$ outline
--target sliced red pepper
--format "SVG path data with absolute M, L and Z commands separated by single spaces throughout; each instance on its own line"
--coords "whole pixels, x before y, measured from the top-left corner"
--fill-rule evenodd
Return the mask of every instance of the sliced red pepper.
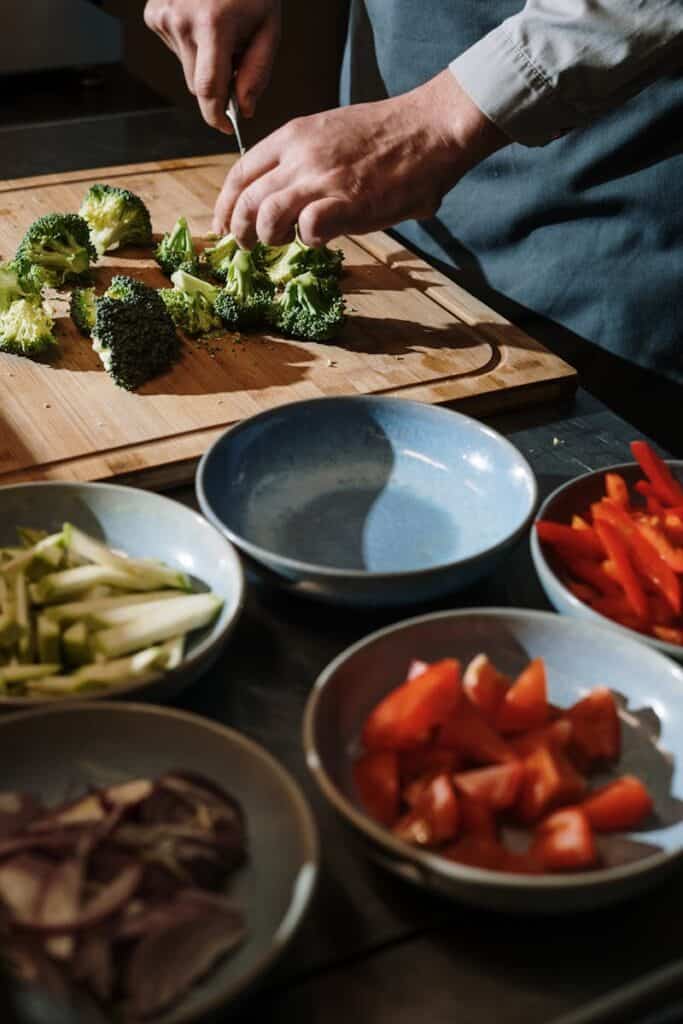
M 353 766 L 354 782 L 364 808 L 376 821 L 391 827 L 398 817 L 400 800 L 398 762 L 397 756 L 394 752 L 385 751 L 363 755 Z
M 639 531 L 650 543 L 658 552 L 660 556 L 675 573 L 683 573 L 683 548 L 672 545 L 667 537 L 662 530 L 657 527 L 640 521 L 637 525 Z
M 634 828 L 653 811 L 653 800 L 644 784 L 634 776 L 625 776 L 588 795 L 581 805 L 592 827 L 599 832 L 608 832 Z
M 643 534 L 624 509 L 616 502 L 604 499 L 594 511 L 598 521 L 608 522 L 621 532 L 626 542 L 635 566 L 653 585 L 662 595 L 676 614 L 681 614 L 681 591 L 680 582 L 670 566 L 666 563 L 657 550 Z
M 453 776 L 453 781 L 457 791 L 486 806 L 495 811 L 503 810 L 513 805 L 516 801 L 524 773 L 523 764 L 516 762 L 509 763 L 458 773 Z
M 646 441 L 633 441 L 630 446 L 632 454 L 651 483 L 658 497 L 665 505 L 674 506 L 683 504 L 683 487 L 673 475 L 669 467 L 657 454 Z
M 428 663 L 418 659 L 412 659 L 409 665 L 406 680 L 406 682 L 423 674 L 429 667 Z
M 647 620 L 648 614 L 647 598 L 629 558 L 629 554 L 624 542 L 617 529 L 608 522 L 598 521 L 595 528 L 604 546 L 610 560 L 615 564 L 620 581 L 633 612 L 640 619 Z
M 522 732 L 542 726 L 547 720 L 549 714 L 545 667 L 542 659 L 536 658 L 530 662 L 507 691 L 499 708 L 496 720 L 496 727 L 501 734 Z
M 596 864 L 598 859 L 597 852 L 590 823 L 584 811 L 579 808 L 567 808 L 555 812 L 538 825 L 532 849 L 532 853 L 541 863 L 546 870 L 576 870 L 588 868 Z
M 366 751 L 389 750 L 404 750 L 418 747 L 425 743 L 434 728 L 444 722 L 457 707 L 462 695 L 459 663 L 454 659 L 445 659 L 431 665 L 428 670 L 407 681 L 389 694 L 379 703 L 367 718 L 363 731 L 363 743 Z
M 652 630 L 654 635 L 659 639 L 669 643 L 683 645 L 683 629 L 654 625 Z
M 607 497 L 618 503 L 621 506 L 627 510 L 630 506 L 630 499 L 628 489 L 623 477 L 619 473 L 607 472 L 605 475 L 605 481 Z
M 433 846 L 455 839 L 459 823 L 459 812 L 458 801 L 449 775 L 444 773 L 433 778 L 422 790 L 415 802 L 414 807 L 395 824 L 393 830 L 398 837 L 413 844 L 423 846 Z
M 578 579 L 592 586 L 602 594 L 608 596 L 620 592 L 620 587 L 616 580 L 610 577 L 601 564 L 580 558 L 563 557 L 563 561 L 569 571 Z
M 679 547 L 683 546 L 683 516 L 678 513 L 671 513 L 667 512 L 664 517 L 663 522 L 663 527 L 668 540 L 675 546 Z
M 590 605 L 592 605 L 597 596 L 596 591 L 587 584 L 577 581 L 568 580 L 566 583 L 567 589 L 579 600 Z
M 565 551 L 570 552 L 578 557 L 598 560 L 604 558 L 604 550 L 595 532 L 590 526 L 580 529 L 547 520 L 538 520 L 535 526 L 540 541 L 556 547 L 560 547 Z
M 581 516 L 577 514 L 573 514 L 571 522 L 571 528 L 579 530 L 588 530 L 592 529 L 587 521 Z
M 503 700 L 511 681 L 507 676 L 500 672 L 485 654 L 478 654 L 468 665 L 463 676 L 463 687 L 471 703 L 478 708 L 489 723 L 494 720 L 499 707 Z

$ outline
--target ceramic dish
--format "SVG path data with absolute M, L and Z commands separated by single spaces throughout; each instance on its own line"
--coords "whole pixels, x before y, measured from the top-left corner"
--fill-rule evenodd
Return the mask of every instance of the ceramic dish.
M 683 647 L 629 629 L 600 614 L 572 594 L 558 576 L 553 566 L 552 554 L 548 557 L 546 551 L 539 541 L 536 531 L 532 530 L 530 536 L 531 555 L 539 580 L 548 599 L 556 610 L 564 614 L 608 625 L 621 634 L 639 639 L 675 659 L 683 662 Z M 635 462 L 612 466 L 580 476 L 560 486 L 547 497 L 539 509 L 537 518 L 569 523 L 573 513 L 584 515 L 592 503 L 604 497 L 604 477 L 607 472 L 619 473 L 625 480 L 630 489 L 636 481 L 643 478 L 642 470 Z M 667 464 L 678 478 L 683 481 L 683 461 L 667 460 Z
M 157 700 L 170 698 L 195 681 L 215 662 L 241 611 L 244 599 L 244 576 L 239 558 L 229 542 L 192 509 L 154 493 L 119 485 L 46 482 L 0 487 L 0 545 L 16 544 L 16 528 L 19 524 L 58 532 L 64 522 L 70 522 L 111 546 L 133 556 L 160 560 L 187 573 L 203 589 L 213 590 L 224 602 L 221 612 L 211 626 L 191 637 L 182 663 L 177 668 L 142 681 L 77 696 L 79 700 L 134 695 Z M 45 698 L 1 696 L 0 708 L 22 708 L 44 704 Z
M 315 598 L 347 605 L 412 604 L 463 588 L 489 572 L 529 523 L 536 500 L 536 482 L 528 463 L 506 439 L 475 420 L 443 408 L 395 398 L 354 397 L 317 399 L 282 406 L 251 418 L 225 432 L 203 456 L 197 474 L 197 496 L 203 512 L 248 558 L 280 583 Z
M 187 1024 L 236 999 L 275 961 L 295 932 L 312 897 L 318 868 L 318 841 L 313 817 L 296 783 L 266 751 L 234 731 L 185 712 L 140 704 L 105 702 L 94 704 L 55 705 L 0 720 L 0 775 L 3 790 L 21 790 L 38 794 L 48 803 L 58 802 L 91 786 L 102 786 L 138 777 L 155 777 L 173 769 L 196 772 L 220 784 L 240 801 L 246 816 L 249 850 L 248 862 L 229 880 L 227 894 L 247 913 L 248 937 L 234 953 L 221 962 L 172 1009 L 152 1018 L 155 1024 Z
M 494 909 L 533 912 L 575 911 L 624 900 L 653 884 L 683 860 L 683 669 L 652 649 L 606 627 L 544 612 L 498 609 L 477 609 L 436 613 L 412 619 L 373 634 L 342 653 L 320 675 L 308 701 L 304 723 L 304 743 L 308 766 L 326 798 L 354 831 L 373 857 L 404 878 L 454 898 Z M 350 771 L 363 721 L 379 700 L 405 678 L 407 666 L 413 657 L 431 662 L 450 655 L 464 663 L 483 650 L 501 670 L 513 675 L 536 656 L 545 659 L 551 701 L 566 707 L 597 685 L 608 685 L 623 703 L 622 718 L 623 753 L 615 774 L 630 772 L 641 777 L 655 797 L 655 825 L 648 830 L 612 838 L 600 848 L 608 866 L 574 875 L 516 875 L 467 867 L 406 844 L 364 814 L 357 799 Z

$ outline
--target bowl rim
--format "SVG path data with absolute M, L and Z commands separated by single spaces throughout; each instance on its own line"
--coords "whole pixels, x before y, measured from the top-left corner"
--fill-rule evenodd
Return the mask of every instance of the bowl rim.
M 111 715 L 117 713 L 152 716 L 178 720 L 190 725 L 216 734 L 224 740 L 241 748 L 252 757 L 261 761 L 272 775 L 277 777 L 296 813 L 305 850 L 305 859 L 300 867 L 292 887 L 289 903 L 271 940 L 267 952 L 221 994 L 205 996 L 189 1013 L 182 1013 L 182 999 L 179 1006 L 158 1016 L 161 1024 L 185 1024 L 202 1019 L 205 1014 L 222 1007 L 243 994 L 280 956 L 290 943 L 309 909 L 319 881 L 321 852 L 319 832 L 313 813 L 300 785 L 289 771 L 264 747 L 235 729 L 192 712 L 160 705 L 139 703 L 130 701 L 100 701 L 96 703 L 83 701 L 54 704 L 17 713 L 0 719 L 0 735 L 3 727 L 10 727 L 27 720 L 55 714 L 67 714 L 83 712 Z
M 403 620 L 375 631 L 348 647 L 333 659 L 318 676 L 307 700 L 302 723 L 302 740 L 307 767 L 327 800 L 339 814 L 373 844 L 386 850 L 397 860 L 410 862 L 425 874 L 461 882 L 489 887 L 497 885 L 513 889 L 534 892 L 581 889 L 593 885 L 605 885 L 649 872 L 683 857 L 683 844 L 675 851 L 663 850 L 627 864 L 581 872 L 574 875 L 517 875 L 513 873 L 458 864 L 440 856 L 417 848 L 394 837 L 390 831 L 377 823 L 355 806 L 336 785 L 324 767 L 315 742 L 315 730 L 318 710 L 324 689 L 342 664 L 363 648 L 386 636 L 420 623 L 473 616 L 526 619 L 558 624 L 578 621 L 552 612 L 521 608 L 491 607 L 473 607 L 438 611 Z M 683 667 L 650 648 L 647 655 L 660 662 L 670 673 L 673 668 L 683 682 Z M 584 622 L 582 627 L 613 636 L 608 626 Z M 635 646 L 638 641 L 630 637 L 626 641 Z M 639 652 L 643 654 L 643 645 L 639 645 Z
M 561 591 L 566 602 L 577 611 L 577 615 L 595 624 L 605 624 L 625 636 L 638 639 L 642 643 L 654 648 L 680 662 L 683 657 L 683 647 L 631 629 L 596 611 L 571 593 L 560 579 L 547 558 L 533 525 L 529 537 L 529 542 L 532 560 L 539 579 L 543 586 L 542 571 L 546 571 Z M 551 504 L 562 495 L 584 482 L 610 472 L 620 473 L 641 468 L 637 462 L 632 461 L 613 465 L 587 472 L 572 478 L 555 488 L 543 501 L 537 509 L 534 523 L 543 518 Z M 663 459 L 665 463 L 673 469 L 683 473 L 683 459 Z M 554 604 L 549 594 L 545 595 Z
M 532 521 L 538 501 L 538 485 L 534 471 L 522 452 L 506 437 L 483 422 L 447 406 L 392 396 L 372 395 L 324 396 L 281 404 L 231 425 L 214 440 L 199 461 L 195 477 L 195 492 L 203 515 L 237 547 L 244 551 L 258 562 L 270 568 L 277 567 L 300 575 L 331 579 L 399 582 L 466 567 L 505 549 L 519 539 Z M 350 404 L 399 406 L 423 414 L 452 417 L 475 427 L 477 431 L 487 435 L 503 448 L 523 470 L 531 491 L 528 510 L 515 529 L 493 544 L 464 558 L 421 568 L 387 572 L 376 572 L 360 569 L 347 569 L 307 562 L 282 555 L 249 541 L 225 524 L 213 510 L 204 485 L 208 465 L 216 450 L 230 435 L 249 429 L 253 424 L 290 409 L 297 409 L 322 404 Z
M 215 636 L 211 633 L 191 648 L 177 667 L 171 670 L 151 672 L 135 682 L 71 696 L 65 695 L 55 699 L 48 696 L 34 697 L 24 697 L 0 695 L 0 710 L 14 708 L 36 709 L 51 705 L 57 699 L 60 706 L 68 704 L 98 702 L 116 696 L 132 695 L 164 679 L 173 679 L 201 664 L 206 657 L 226 640 L 241 615 L 246 599 L 246 581 L 243 567 L 239 556 L 227 537 L 195 509 L 157 492 L 122 484 L 100 482 L 43 480 L 4 485 L 0 485 L 0 518 L 2 518 L 2 499 L 8 492 L 40 488 L 64 488 L 75 491 L 96 489 L 103 492 L 109 491 L 142 494 L 164 504 L 180 508 L 200 524 L 200 528 L 209 530 L 218 537 L 230 564 L 230 577 L 235 587 L 235 592 L 229 602 L 225 600 L 221 614 L 225 613 L 225 622 L 217 631 Z

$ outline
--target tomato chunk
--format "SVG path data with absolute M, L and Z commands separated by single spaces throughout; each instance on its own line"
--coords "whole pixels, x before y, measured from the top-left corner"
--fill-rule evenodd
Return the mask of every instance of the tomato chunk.
M 598 762 L 610 762 L 619 759 L 621 745 L 620 728 L 617 705 L 612 694 L 607 688 L 601 687 L 596 689 L 568 709 L 567 716 L 572 725 L 573 732 L 569 747 L 570 756 L 583 771 Z
M 544 814 L 561 803 L 572 802 L 582 797 L 586 789 L 586 782 L 560 750 L 539 745 L 523 762 L 524 774 L 516 810 L 521 821 L 527 823 L 535 822 Z
M 426 671 L 409 680 L 387 695 L 370 714 L 363 729 L 363 743 L 367 751 L 408 749 L 424 744 L 433 728 L 443 723 L 456 709 L 462 694 L 459 663 L 454 659 L 445 659 L 431 665 Z
M 573 730 L 571 722 L 566 718 L 561 716 L 548 725 L 532 730 L 511 738 L 510 744 L 520 757 L 526 757 L 541 745 L 555 749 L 565 749 L 569 744 Z
M 555 871 L 578 870 L 596 865 L 598 858 L 591 826 L 586 813 L 578 808 L 565 808 L 554 813 L 538 825 L 531 851 L 532 856 L 540 862 L 545 870 Z
M 635 827 L 652 812 L 653 802 L 648 790 L 640 780 L 633 776 L 625 776 L 588 795 L 582 803 L 582 807 L 592 827 L 599 832 L 608 832 Z
M 496 725 L 499 731 L 503 733 L 523 732 L 543 725 L 548 719 L 548 704 L 546 675 L 543 660 L 538 658 L 530 662 L 507 691 L 498 711 Z
M 498 829 L 494 812 L 490 807 L 468 796 L 464 792 L 458 791 L 458 797 L 460 812 L 460 830 L 462 834 L 476 836 L 494 840 L 498 839 Z
M 400 798 L 398 758 L 394 752 L 387 751 L 367 754 L 356 761 L 353 768 L 354 782 L 363 806 L 372 817 L 383 825 L 391 825 L 398 819 Z
M 395 824 L 393 830 L 398 837 L 412 844 L 423 846 L 432 846 L 455 839 L 459 823 L 459 812 L 458 801 L 450 777 L 445 773 L 435 777 L 425 785 L 415 801 L 414 807 Z
M 510 807 L 515 803 L 524 774 L 524 768 L 520 762 L 511 762 L 504 764 L 458 773 L 453 778 L 456 790 L 467 795 L 473 800 L 497 811 Z
M 469 866 L 491 870 L 505 870 L 507 859 L 507 850 L 495 839 L 474 835 L 467 835 L 442 851 L 443 855 L 450 860 Z
M 459 759 L 457 751 L 428 746 L 411 750 L 401 751 L 399 755 L 399 771 L 401 782 L 405 785 L 416 779 L 426 776 L 432 776 L 443 772 L 452 773 L 459 769 Z
M 493 722 L 499 707 L 504 698 L 511 680 L 498 670 L 485 654 L 480 653 L 468 665 L 463 676 L 463 687 L 472 704 L 477 707 L 482 714 L 489 722 Z
M 460 752 L 464 760 L 483 765 L 517 760 L 515 753 L 506 741 L 495 732 L 478 709 L 466 698 L 462 702 L 456 712 L 451 715 L 436 735 L 436 745 L 447 749 L 453 748 Z

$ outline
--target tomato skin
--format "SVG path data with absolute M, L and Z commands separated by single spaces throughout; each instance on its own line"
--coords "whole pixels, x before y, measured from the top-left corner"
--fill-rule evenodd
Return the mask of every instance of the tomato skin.
M 574 801 L 582 798 L 586 789 L 585 779 L 578 773 L 561 750 L 543 746 L 539 746 L 523 761 L 524 775 L 516 808 L 517 817 L 524 823 L 532 823 L 561 803 Z
M 620 725 L 617 706 L 612 694 L 606 687 L 599 687 L 569 708 L 566 713 L 573 730 L 569 748 L 571 758 L 581 770 L 586 770 L 597 763 L 618 761 L 621 750 Z
M 461 817 L 460 830 L 462 835 L 474 836 L 485 839 L 498 840 L 498 828 L 493 810 L 484 804 L 468 796 L 463 791 L 458 791 L 458 797 Z
M 412 809 L 397 821 L 393 828 L 394 834 L 405 841 L 420 846 L 434 846 L 454 839 L 457 832 L 460 820 L 458 801 L 449 775 L 444 773 L 429 780 L 417 795 Z
M 496 727 L 502 734 L 521 732 L 542 726 L 547 721 L 549 712 L 548 706 L 547 685 L 544 663 L 542 659 L 538 658 L 530 662 L 520 674 L 506 693 L 497 714 Z
M 539 859 L 530 852 L 526 853 L 517 853 L 507 849 L 495 839 L 471 835 L 461 838 L 442 852 L 444 856 L 457 863 L 488 870 L 493 870 L 524 874 L 538 874 L 542 869 Z
M 526 757 L 540 746 L 546 746 L 555 749 L 565 750 L 569 745 L 573 731 L 572 725 L 568 718 L 560 716 L 549 724 L 537 729 L 534 729 L 511 738 L 510 744 L 520 757 Z
M 594 830 L 600 832 L 608 832 L 634 828 L 653 812 L 653 800 L 644 784 L 634 776 L 624 776 L 588 795 L 582 803 L 582 808 Z
M 503 810 L 513 805 L 516 801 L 524 774 L 523 765 L 519 762 L 510 762 L 503 764 L 455 774 L 453 778 L 456 791 L 467 795 L 470 799 L 486 806 L 494 811 Z
M 434 776 L 443 772 L 452 773 L 459 769 L 459 757 L 457 751 L 450 749 L 442 749 L 431 746 L 425 746 L 417 749 L 399 752 L 399 772 L 402 785 L 407 785 L 413 781 L 421 778 Z
M 538 825 L 531 849 L 531 856 L 539 862 L 545 871 L 568 871 L 585 869 L 595 866 L 599 860 L 590 823 L 584 811 L 574 806 L 556 811 Z
M 354 763 L 353 770 L 354 782 L 362 804 L 366 811 L 378 822 L 387 826 L 392 826 L 398 817 L 400 802 L 399 773 L 398 757 L 395 752 L 384 751 L 365 754 Z
M 497 669 L 485 654 L 478 654 L 467 666 L 463 676 L 463 688 L 470 701 L 481 713 L 489 723 L 493 722 L 510 684 L 511 680 Z
M 455 713 L 450 716 L 436 735 L 436 746 L 457 750 L 466 762 L 485 765 L 493 763 L 501 763 L 518 760 L 510 746 L 489 724 L 481 713 L 466 697 Z
M 392 750 L 404 750 L 417 747 L 426 742 L 433 728 L 441 724 L 455 711 L 462 696 L 459 663 L 454 659 L 445 659 L 429 666 L 427 670 L 408 680 L 390 693 L 375 707 L 366 720 L 363 731 L 363 745 L 367 751 Z

